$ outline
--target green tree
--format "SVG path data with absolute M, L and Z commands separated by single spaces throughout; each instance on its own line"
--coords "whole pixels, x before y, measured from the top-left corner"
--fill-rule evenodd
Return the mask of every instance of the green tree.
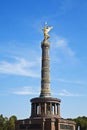
M 17 119 L 17 117 L 15 116 L 11 116 L 9 119 L 8 125 L 8 129 L 11 130 L 15 130 L 15 123 Z
M 2 113 L 0 116 L 0 130 L 15 130 L 15 122 L 17 119 L 17 117 L 16 116 L 12 116 L 8 119 L 7 117 L 3 117 Z
M 87 130 L 87 117 L 83 116 L 84 117 L 79 117 L 73 120 L 76 122 L 76 129 L 77 129 L 79 125 L 80 127 L 80 129 L 83 130 Z

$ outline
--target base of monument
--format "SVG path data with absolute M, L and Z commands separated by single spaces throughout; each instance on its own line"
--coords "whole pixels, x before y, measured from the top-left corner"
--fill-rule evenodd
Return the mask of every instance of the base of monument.
M 40 117 L 36 117 L 34 118 L 30 118 L 22 120 L 18 120 L 16 123 L 16 127 L 15 130 L 75 130 L 75 122 L 73 121 L 68 120 L 61 118 L 46 118 L 42 117 L 44 118 Z

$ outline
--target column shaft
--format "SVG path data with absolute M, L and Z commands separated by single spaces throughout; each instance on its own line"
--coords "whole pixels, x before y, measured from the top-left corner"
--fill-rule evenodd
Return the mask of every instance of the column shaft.
M 50 89 L 50 64 L 49 53 L 49 49 L 50 45 L 48 41 L 43 41 L 42 44 L 41 48 L 42 46 L 42 61 L 41 74 L 41 92 L 40 97 L 50 97 L 51 96 Z

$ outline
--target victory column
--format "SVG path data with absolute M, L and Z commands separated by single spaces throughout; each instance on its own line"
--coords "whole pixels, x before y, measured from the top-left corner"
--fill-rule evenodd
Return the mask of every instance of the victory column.
M 41 78 L 41 92 L 40 97 L 50 97 L 51 96 L 50 89 L 50 63 L 49 54 L 50 42 L 49 44 L 48 40 L 50 37 L 48 33 L 53 27 L 46 26 L 48 25 L 46 23 L 45 25 L 42 29 L 44 34 L 44 40 L 43 40 L 41 45 L 42 49 L 42 63 Z
M 16 125 L 15 130 L 75 130 L 75 122 L 61 118 L 60 113 L 60 104 L 61 100 L 57 98 L 53 98 L 51 95 L 50 84 L 50 59 L 49 52 L 50 44 L 48 40 L 50 37 L 48 33 L 54 27 L 49 26 L 48 27 L 46 23 L 45 25 L 42 29 L 42 30 L 44 34 L 44 38 L 41 44 L 42 52 L 42 58 L 41 75 L 41 89 L 40 96 L 38 97 L 33 98 L 29 101 L 31 101 L 31 114 L 29 118 L 22 120 L 18 120 L 16 123 Z

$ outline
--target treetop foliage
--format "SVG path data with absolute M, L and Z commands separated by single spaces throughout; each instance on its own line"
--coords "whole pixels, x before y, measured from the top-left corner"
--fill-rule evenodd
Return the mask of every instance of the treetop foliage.
M 0 117 L 0 130 L 15 130 L 15 122 L 17 119 L 16 115 L 15 117 L 14 115 L 9 118 L 5 117 L 1 114 Z

